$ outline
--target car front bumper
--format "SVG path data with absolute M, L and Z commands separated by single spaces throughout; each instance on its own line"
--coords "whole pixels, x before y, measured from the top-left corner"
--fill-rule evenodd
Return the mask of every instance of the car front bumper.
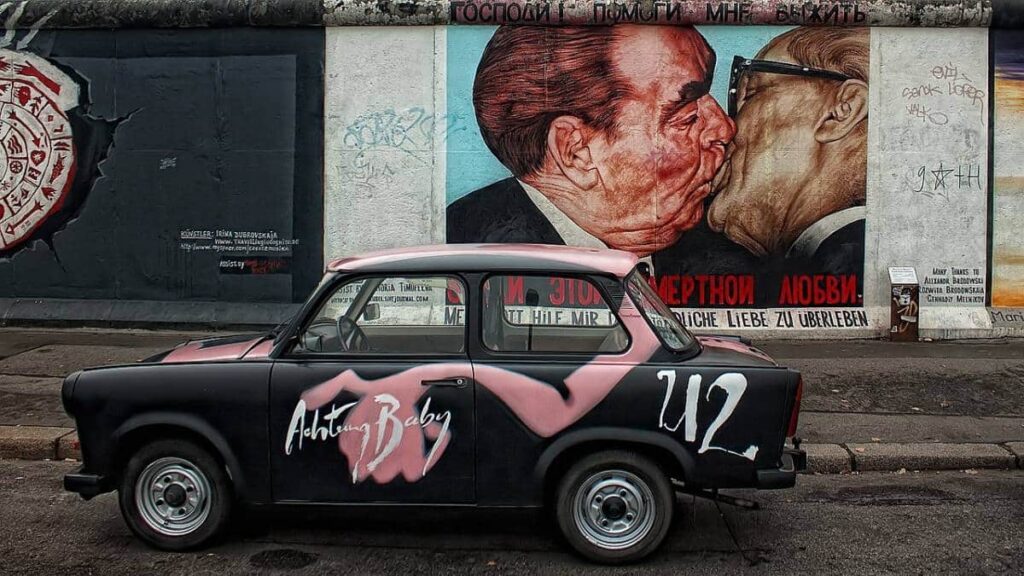
M 796 448 L 785 448 L 781 458 L 781 465 L 779 469 L 757 470 L 757 489 L 777 489 L 790 488 L 795 485 L 797 473 L 807 469 L 807 456 L 804 450 Z
M 99 475 L 86 473 L 81 470 L 77 472 L 65 475 L 63 481 L 64 489 L 68 491 L 78 493 L 82 498 L 87 500 L 93 497 L 111 490 L 109 483 L 105 477 Z

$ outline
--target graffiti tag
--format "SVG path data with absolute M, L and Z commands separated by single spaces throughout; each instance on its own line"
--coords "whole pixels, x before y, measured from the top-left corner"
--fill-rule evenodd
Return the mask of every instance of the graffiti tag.
M 939 198 L 948 201 L 950 190 L 976 189 L 982 190 L 981 173 L 981 166 L 977 164 L 954 164 L 948 165 L 940 161 L 937 165 L 928 166 L 924 165 L 914 169 L 914 173 L 911 190 L 915 193 L 928 198 Z
M 429 113 L 422 107 L 412 107 L 402 110 L 388 109 L 381 111 L 368 113 L 360 116 L 346 127 L 343 140 L 345 146 L 360 150 L 375 149 L 395 149 L 411 153 L 429 148 L 438 136 L 442 142 L 446 140 L 449 134 L 467 128 L 458 115 L 437 115 Z M 434 129 L 440 124 L 440 133 Z
M 964 98 L 970 101 L 972 105 L 983 107 L 986 95 L 985 91 L 978 89 L 974 84 L 973 80 L 960 70 L 957 66 L 952 63 L 934 66 L 931 72 L 932 76 L 936 79 L 945 81 L 947 85 L 947 94 Z
M 907 113 L 911 118 L 918 119 L 927 124 L 929 123 L 935 125 L 940 126 L 948 124 L 949 120 L 948 115 L 942 112 L 936 112 L 927 106 L 919 103 L 913 103 L 906 107 Z

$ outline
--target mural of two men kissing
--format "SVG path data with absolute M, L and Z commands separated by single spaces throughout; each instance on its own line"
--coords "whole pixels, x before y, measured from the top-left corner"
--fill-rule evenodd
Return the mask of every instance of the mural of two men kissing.
M 868 29 L 812 28 L 704 28 L 622 25 L 611 27 L 511 27 L 448 31 L 448 115 L 463 113 L 478 129 L 449 137 L 447 159 L 448 180 L 447 237 L 448 242 L 532 242 L 611 247 L 630 251 L 652 263 L 655 287 L 670 306 L 681 308 L 861 306 L 864 241 L 869 52 Z M 452 71 L 476 58 L 472 79 Z M 467 92 L 471 80 L 471 111 Z

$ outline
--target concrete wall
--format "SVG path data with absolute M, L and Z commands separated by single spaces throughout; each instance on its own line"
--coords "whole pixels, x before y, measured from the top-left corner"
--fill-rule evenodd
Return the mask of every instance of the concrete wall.
M 226 30 L 154 31 L 41 31 L 23 51 L 12 45 L 0 52 L 3 61 L 2 102 L 3 180 L 0 184 L 0 297 L 19 307 L 38 297 L 113 303 L 129 301 L 152 302 L 125 314 L 162 317 L 165 302 L 199 302 L 291 304 L 302 301 L 319 280 L 322 266 L 323 31 L 314 29 L 285 31 L 235 28 Z M 183 308 L 183 318 L 211 320 L 214 312 Z M 55 314 L 79 314 L 57 305 Z
M 1017 211 L 1002 208 L 990 213 L 990 135 L 994 127 L 992 77 L 989 67 L 989 31 L 982 29 L 872 28 L 864 32 L 869 57 L 863 148 L 815 146 L 779 118 L 797 118 L 800 106 L 817 106 L 819 90 L 830 91 L 827 80 L 794 96 L 779 95 L 756 124 L 768 123 L 775 131 L 756 130 L 738 114 L 736 138 L 725 153 L 761 158 L 756 182 L 733 192 L 728 211 L 747 219 L 771 218 L 808 200 L 843 194 L 849 199 L 817 210 L 822 217 L 861 207 L 862 231 L 847 234 L 839 251 L 818 260 L 786 259 L 786 245 L 776 246 L 776 254 L 754 254 L 734 242 L 743 235 L 710 228 L 706 216 L 680 234 L 674 245 L 634 250 L 653 259 L 655 273 L 661 294 L 689 323 L 705 330 L 794 336 L 877 336 L 890 330 L 890 266 L 914 267 L 922 287 L 919 321 L 922 334 L 932 337 L 1001 335 L 1014 331 L 1013 322 L 993 322 L 990 305 L 992 230 L 1014 229 Z M 487 186 L 514 175 L 484 142 L 476 115 L 485 96 L 472 101 L 482 52 L 497 28 L 441 28 L 331 29 L 327 32 L 328 77 L 357 78 L 371 69 L 374 82 L 349 91 L 344 82 L 328 83 L 329 112 L 326 127 L 326 217 L 348 231 L 328 232 L 327 254 L 390 245 L 439 241 L 556 241 L 539 229 L 536 214 L 507 199 L 510 194 L 528 199 L 521 188 L 496 190 Z M 593 164 L 606 180 L 639 165 L 659 175 L 651 181 L 634 172 L 635 186 L 600 186 L 569 195 L 564 165 L 549 165 L 542 176 L 517 174 L 545 196 L 589 205 L 591 211 L 558 210 L 590 233 L 575 237 L 629 249 L 628 243 L 599 231 L 618 214 L 616 204 L 602 204 L 600 189 L 620 198 L 631 193 L 631 211 L 657 225 L 667 205 L 656 196 L 685 165 L 672 168 L 664 153 L 683 154 L 665 133 L 644 133 L 638 117 L 632 119 L 630 149 L 652 156 L 608 167 Z M 697 27 L 719 56 L 707 106 L 727 107 L 728 74 L 733 54 L 753 55 L 793 27 Z M 649 77 L 667 66 L 664 54 L 649 53 L 635 63 Z M 1007 165 L 1021 158 L 1014 138 L 995 124 L 995 134 L 1009 145 L 1002 153 Z M 713 277 L 735 282 L 736 299 L 713 298 Z M 449 204 L 446 237 L 439 233 L 439 197 Z M 550 62 L 530 69 L 536 76 L 564 73 Z M 356 45 L 364 57 L 357 66 L 343 56 Z M 729 188 L 721 174 L 712 187 L 725 200 Z M 846 297 L 843 281 L 856 277 L 856 298 Z M 523 88 L 514 77 L 502 89 L 518 95 Z M 744 297 L 745 280 L 753 279 L 753 300 Z M 351 197 L 363 200 L 357 210 L 342 208 Z M 995 316 L 1013 320 L 1013 310 L 999 308 Z M 789 196 L 785 201 L 764 201 L 765 194 Z M 509 102 L 527 106 L 528 91 Z M 649 27 L 642 34 L 654 39 L 658 28 Z M 811 290 L 795 289 L 809 277 Z M 557 41 L 553 33 L 545 36 L 548 48 Z M 528 56 L 540 65 L 543 52 Z M 997 235 L 994 249 L 1006 243 Z M 573 66 L 594 65 L 578 59 Z M 396 37 L 406 41 L 396 50 Z M 703 202 L 713 206 L 715 194 Z
M 702 331 L 797 337 L 879 336 L 890 330 L 890 267 L 913 267 L 921 284 L 920 309 L 902 308 L 930 338 L 1017 334 L 1024 324 L 1024 246 L 1019 239 L 1021 138 L 1018 133 L 1024 53 L 1017 31 L 987 28 L 1016 24 L 1016 6 L 1006 2 L 712 3 L 548 3 L 427 2 L 404 8 L 320 2 L 216 2 L 199 11 L 168 2 L 20 2 L 0 7 L 3 24 L 0 127 L 0 309 L 7 320 L 270 322 L 288 313 L 315 286 L 326 259 L 363 250 L 438 242 L 527 241 L 610 246 L 634 251 L 653 267 L 655 288 L 689 325 Z M 733 56 L 811 67 L 810 76 L 767 71 Z M 537 29 L 492 25 L 529 20 L 560 25 Z M 570 29 L 568 23 L 619 25 Z M 730 118 L 730 87 L 739 92 Z

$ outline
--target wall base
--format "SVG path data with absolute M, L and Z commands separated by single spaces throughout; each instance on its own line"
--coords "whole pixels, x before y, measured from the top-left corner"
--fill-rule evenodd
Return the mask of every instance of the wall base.
M 0 326 L 102 327 L 131 328 L 243 329 L 272 327 L 294 315 L 302 304 L 218 302 L 67 299 L 33 298 L 0 298 Z

